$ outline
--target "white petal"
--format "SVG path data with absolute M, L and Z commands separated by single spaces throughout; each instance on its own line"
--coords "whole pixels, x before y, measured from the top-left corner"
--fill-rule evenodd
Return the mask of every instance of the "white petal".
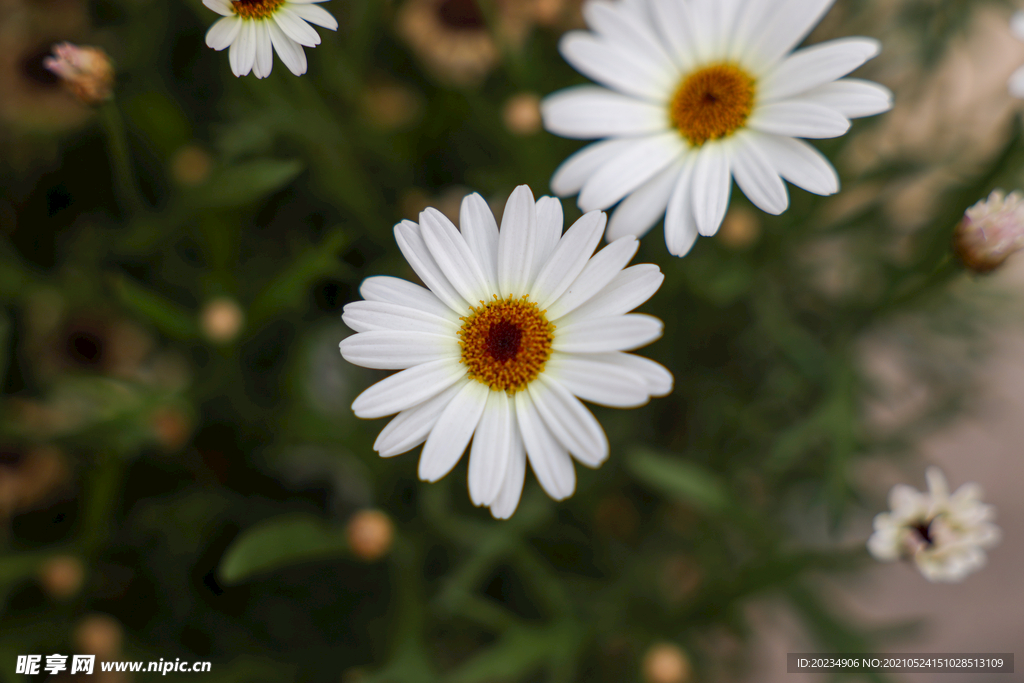
M 552 191 L 561 197 L 577 193 L 594 173 L 608 162 L 617 157 L 636 143 L 631 139 L 609 139 L 586 146 L 566 159 L 556 170 L 552 177 L 551 184 Z
M 591 299 L 619 274 L 636 252 L 640 243 L 631 236 L 626 236 L 608 245 L 589 260 L 580 275 L 575 279 L 566 292 L 546 309 L 549 320 L 555 322 Z
M 486 275 L 462 235 L 445 215 L 436 209 L 428 208 L 420 214 L 420 231 L 424 241 L 435 263 L 437 263 L 445 277 L 466 301 L 472 302 L 475 306 L 478 302 L 489 300 L 493 291 L 488 286 Z
M 311 23 L 321 26 L 330 30 L 337 30 L 338 26 L 337 20 L 328 12 L 322 8 L 314 5 L 301 2 L 297 3 L 293 0 L 287 6 L 294 12 L 303 19 Z
M 1013 14 L 1010 21 L 1010 29 L 1014 36 L 1019 40 L 1024 41 L 1024 11 L 1019 10 Z
M 467 382 L 476 381 L 464 378 L 435 396 L 417 405 L 402 411 L 386 425 L 377 438 L 373 447 L 382 457 L 391 457 L 407 452 L 424 442 L 446 406 Z
M 597 170 L 585 183 L 579 195 L 578 204 L 585 211 L 608 208 L 639 187 L 673 162 L 681 158 L 686 150 L 686 144 L 678 132 L 673 131 L 637 139 L 622 153 Z
M 528 293 L 529 280 L 535 256 L 536 228 L 536 211 L 534 198 L 529 186 L 521 185 L 514 190 L 506 204 L 499 233 L 498 258 L 498 279 L 499 289 L 502 296 L 520 296 Z
M 693 213 L 700 234 L 706 236 L 714 235 L 718 230 L 728 207 L 731 190 L 731 178 L 729 156 L 726 150 L 726 143 L 707 142 L 696 155 L 691 198 Z
M 481 418 L 490 390 L 486 385 L 476 381 L 470 381 L 455 395 L 442 412 L 437 422 L 427 438 L 418 465 L 418 475 L 421 480 L 435 482 L 447 474 L 458 462 L 465 450 Z
M 255 33 L 254 22 L 247 20 L 243 20 L 238 37 L 231 45 L 229 52 L 229 63 L 235 76 L 240 77 L 247 75 L 252 69 L 255 59 Z
M 268 26 L 272 22 L 265 20 L 254 22 L 255 30 L 256 58 L 253 69 L 258 68 L 258 78 L 265 78 L 269 76 L 272 70 L 273 64 L 273 48 Z
M 582 139 L 649 134 L 666 130 L 668 122 L 664 105 L 654 104 L 596 86 L 582 85 L 562 90 L 547 97 L 540 103 L 545 128 L 550 132 L 563 137 Z
M 788 208 L 789 198 L 785 185 L 765 154 L 757 143 L 760 136 L 747 130 L 745 135 L 737 135 L 732 149 L 732 174 L 741 190 L 755 206 L 770 214 L 779 215 Z
M 647 386 L 647 391 L 653 396 L 665 396 L 672 392 L 674 384 L 674 378 L 670 371 L 659 363 L 644 357 L 627 353 L 617 353 L 591 357 L 596 360 L 600 360 L 624 368 L 643 380 Z
M 498 496 L 490 508 L 492 515 L 498 519 L 508 519 L 515 511 L 519 502 L 525 478 L 526 460 L 526 455 L 517 419 L 513 419 L 507 469 Z
M 462 354 L 455 335 L 438 335 L 419 332 L 386 330 L 361 332 L 350 336 L 340 342 L 341 355 L 350 363 L 368 368 L 388 370 L 400 370 L 441 359 L 459 359 Z
M 595 211 L 586 214 L 573 224 L 561 239 L 531 288 L 539 307 L 544 310 L 563 294 L 580 274 L 588 262 L 603 234 L 607 219 L 603 212 Z
M 677 84 L 678 71 L 666 69 L 623 46 L 605 41 L 583 31 L 571 31 L 563 36 L 559 43 L 559 49 L 564 58 L 581 73 L 615 90 L 659 104 L 667 102 Z
M 308 47 L 314 47 L 320 44 L 321 38 L 317 32 L 297 14 L 289 9 L 288 5 L 283 5 L 272 15 L 275 22 L 289 38 L 301 45 Z
M 592 0 L 583 5 L 583 15 L 588 26 L 610 42 L 628 46 L 631 51 L 642 54 L 646 60 L 656 64 L 662 69 L 670 71 L 679 69 L 662 46 L 660 37 L 647 22 L 642 13 L 624 3 L 612 2 L 605 0 Z
M 541 373 L 537 381 L 533 382 L 528 386 L 528 390 L 542 418 L 555 438 L 579 461 L 589 467 L 598 467 L 607 459 L 609 452 L 608 440 L 602 428 L 589 410 L 563 386 Z
M 695 67 L 698 56 L 694 40 L 699 37 L 700 29 L 695 23 L 690 4 L 676 0 L 651 0 L 650 4 L 654 20 L 654 24 L 678 65 L 684 70 L 688 71 Z
M 468 312 L 470 305 L 451 284 L 431 254 L 424 241 L 418 225 L 411 221 L 405 220 L 395 226 L 394 231 L 398 246 L 414 271 L 433 293 L 453 310 L 462 314 Z
M 406 307 L 419 309 L 426 313 L 443 318 L 449 318 L 454 311 L 447 306 L 432 292 L 421 286 L 403 279 L 389 276 L 373 276 L 364 280 L 360 287 L 360 293 L 365 300 L 384 302 Z M 456 318 L 462 313 L 456 313 Z
M 203 0 L 203 4 L 208 8 L 224 16 L 231 16 L 236 15 L 230 0 Z
M 664 280 L 664 276 L 656 264 L 639 264 L 622 270 L 603 288 L 587 302 L 559 320 L 560 324 L 565 324 L 591 317 L 604 317 L 624 314 L 632 310 L 646 301 L 658 290 Z
M 743 63 L 763 67 L 755 70 L 754 76 L 760 76 L 771 66 L 800 43 L 834 4 L 835 0 L 757 0 L 751 6 L 761 3 L 763 15 L 760 24 L 751 34 L 751 41 L 742 52 L 751 58 Z
M 545 365 L 545 374 L 549 374 L 575 395 L 586 401 L 610 407 L 627 408 L 642 406 L 649 401 L 650 392 L 644 379 L 628 369 L 605 361 L 606 354 L 566 354 L 554 352 Z
M 521 391 L 515 394 L 515 407 L 517 420 L 529 462 L 539 482 L 550 497 L 556 500 L 562 500 L 571 496 L 575 489 L 576 481 L 573 464 L 568 452 L 549 431 L 527 391 Z
M 226 16 L 213 24 L 208 31 L 206 35 L 206 44 L 215 50 L 220 51 L 231 45 L 237 38 L 242 25 L 242 20 L 235 16 Z
M 563 210 L 561 200 L 555 197 L 543 196 L 537 200 L 536 206 L 537 224 L 537 237 L 535 245 L 535 254 L 530 282 L 535 282 L 537 276 L 550 259 L 562 235 L 564 220 Z
M 632 313 L 624 315 L 604 318 L 591 318 L 556 328 L 553 350 L 569 353 L 602 353 L 632 350 L 645 346 L 661 337 L 663 330 L 663 323 L 658 318 L 643 314 Z
M 453 311 L 445 307 L 447 317 L 440 317 L 432 313 L 418 309 L 379 301 L 355 301 L 344 306 L 342 318 L 346 325 L 357 332 L 378 331 L 385 330 L 419 332 L 435 335 L 447 335 L 453 338 L 457 335 L 460 325 Z
M 463 199 L 460 210 L 460 229 L 465 240 L 478 263 L 484 272 L 490 289 L 497 292 L 497 263 L 499 232 L 493 213 L 485 200 L 477 193 L 471 193 Z
M 394 414 L 414 406 L 436 395 L 453 384 L 466 375 L 466 368 L 456 360 L 444 359 L 412 367 L 390 376 L 373 385 L 361 393 L 352 404 L 352 409 L 358 418 L 371 419 Z
M 610 218 L 606 238 L 610 242 L 627 235 L 632 235 L 638 238 L 647 233 L 665 213 L 668 202 L 679 177 L 684 162 L 680 159 L 666 168 L 635 190 L 617 206 Z
M 489 391 L 481 420 L 474 436 L 470 454 L 468 473 L 468 485 L 470 497 L 474 505 L 491 505 L 498 497 L 505 479 L 512 451 L 514 436 L 513 431 L 519 431 L 515 421 L 513 405 L 507 394 L 502 391 Z
M 787 100 L 780 102 L 768 103 L 758 106 L 748 121 L 748 127 L 764 132 L 785 136 L 807 138 L 831 138 L 840 136 L 846 133 L 850 126 L 850 122 L 845 116 L 830 108 L 810 101 L 794 100 Z
M 839 190 L 839 178 L 831 164 L 820 152 L 807 142 L 791 138 L 762 134 L 757 141 L 758 146 L 772 162 L 777 172 L 788 181 L 810 192 L 821 195 L 831 195 Z
M 679 257 L 685 256 L 693 246 L 699 233 L 693 210 L 693 176 L 696 166 L 697 154 L 690 154 L 685 161 L 668 204 L 665 219 L 665 238 L 667 248 L 670 254 Z
M 276 22 L 271 22 L 268 27 L 274 48 L 284 64 L 295 75 L 303 75 L 307 69 L 307 60 L 302 46 L 287 36 Z
M 877 40 L 866 38 L 843 38 L 802 49 L 787 57 L 758 83 L 759 93 L 764 101 L 776 101 L 790 97 L 845 76 L 879 53 L 882 47 Z
M 848 78 L 825 84 L 804 93 L 800 96 L 801 100 L 811 102 L 832 108 L 848 118 L 857 118 L 874 115 L 890 110 L 893 105 L 893 96 L 890 90 L 876 83 L 864 80 Z

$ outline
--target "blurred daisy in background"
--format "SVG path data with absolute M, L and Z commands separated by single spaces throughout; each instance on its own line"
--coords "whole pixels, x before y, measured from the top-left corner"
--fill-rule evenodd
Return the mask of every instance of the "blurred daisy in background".
M 661 337 L 663 323 L 652 316 L 628 313 L 655 293 L 664 279 L 657 265 L 626 266 L 639 247 L 636 238 L 627 235 L 594 254 L 604 230 L 607 216 L 597 211 L 586 214 L 562 235 L 563 218 L 560 200 L 546 196 L 535 202 L 531 189 L 521 185 L 507 200 L 500 231 L 487 203 L 476 193 L 464 198 L 459 218 L 461 231 L 440 212 L 430 207 L 421 213 L 419 223 L 406 220 L 394 227 L 399 248 L 427 288 L 393 277 L 369 277 L 359 289 L 365 300 L 347 304 L 342 320 L 357 333 L 340 342 L 341 354 L 351 363 L 369 368 L 402 370 L 365 390 L 352 404 L 356 416 L 371 419 L 399 413 L 383 430 L 373 446 L 384 458 L 406 452 L 425 442 L 419 462 L 419 478 L 432 482 L 444 477 L 457 463 L 472 439 L 469 460 L 469 494 L 474 504 L 488 506 L 496 518 L 509 518 L 517 507 L 528 461 L 544 490 L 557 501 L 574 493 L 576 481 L 572 458 L 596 468 L 609 456 L 609 443 L 601 426 L 579 399 L 610 407 L 635 407 L 672 391 L 673 375 L 656 362 L 628 353 Z
M 1024 99 L 1024 65 L 1015 71 L 1011 76 L 1008 83 L 1008 88 L 1011 95 L 1017 98 Z M 1012 17 L 1010 23 L 1011 32 L 1019 40 L 1024 41 L 1024 11 L 1017 11 Z
M 223 16 L 207 31 L 206 44 L 217 51 L 229 48 L 229 60 L 233 74 L 239 77 L 254 73 L 258 79 L 268 77 L 272 71 L 274 50 L 293 75 L 303 75 L 307 69 L 307 62 L 303 47 L 315 47 L 322 41 L 311 23 L 331 30 L 337 30 L 339 24 L 330 13 L 315 4 L 325 0 L 203 0 L 204 5 Z
M 887 562 L 911 558 L 923 575 L 932 582 L 958 582 L 984 566 L 987 560 L 985 551 L 998 543 L 1001 530 L 990 521 L 994 516 L 994 507 L 981 503 L 982 491 L 977 483 L 966 483 L 950 495 L 945 477 L 937 467 L 929 467 L 926 472 L 928 492 L 924 493 L 902 484 L 894 486 L 889 495 L 890 512 L 878 514 L 874 520 L 874 531 L 867 543 L 868 550 L 877 560 Z
M 606 209 L 622 201 L 610 220 L 608 239 L 644 234 L 664 215 L 666 243 L 671 254 L 683 257 L 692 247 L 698 235 L 715 235 L 728 208 L 732 178 L 755 205 L 771 214 L 781 214 L 789 205 L 784 179 L 816 195 L 837 193 L 840 180 L 828 159 L 801 138 L 831 138 L 843 135 L 850 127 L 850 119 L 882 113 L 892 107 L 892 93 L 875 83 L 844 77 L 880 52 L 877 40 L 845 37 L 792 52 L 831 7 L 835 0 L 593 0 L 584 6 L 584 16 L 592 32 L 574 31 L 563 37 L 559 47 L 567 62 L 602 86 L 575 86 L 550 95 L 541 105 L 546 129 L 560 136 L 583 139 L 607 138 L 580 151 L 565 161 L 552 178 L 552 189 L 561 196 L 577 193 L 582 210 Z

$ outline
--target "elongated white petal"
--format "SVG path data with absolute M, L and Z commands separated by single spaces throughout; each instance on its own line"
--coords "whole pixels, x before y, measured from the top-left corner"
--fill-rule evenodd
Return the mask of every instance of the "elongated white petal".
M 669 199 L 681 173 L 684 161 L 681 159 L 671 164 L 634 191 L 619 204 L 611 215 L 607 231 L 606 238 L 610 242 L 627 235 L 631 235 L 640 238 L 650 230 L 665 213 Z
M 433 258 L 422 237 L 419 226 L 411 221 L 406 220 L 395 226 L 394 230 L 397 243 L 407 261 L 420 278 L 435 295 L 456 312 L 464 313 L 469 311 L 469 304 L 453 286 Z
M 366 389 L 353 402 L 352 408 L 357 417 L 371 419 L 394 414 L 418 404 L 436 395 L 453 384 L 466 375 L 466 368 L 455 359 L 443 359 L 408 368 L 386 378 Z
M 313 28 L 296 13 L 289 8 L 287 3 L 278 9 L 272 16 L 274 21 L 288 37 L 300 45 L 308 47 L 314 47 L 320 44 L 321 39 L 317 31 Z
M 526 454 L 517 420 L 514 419 L 511 430 L 507 468 L 497 497 L 490 507 L 492 515 L 497 519 L 509 519 L 518 506 L 525 478 L 526 462 Z
M 203 0 L 203 4 L 208 8 L 224 16 L 231 16 L 236 15 L 230 0 Z
M 431 291 L 421 286 L 403 279 L 389 276 L 373 276 L 364 280 L 359 291 L 365 300 L 389 303 L 410 308 L 414 308 L 441 318 L 447 318 L 452 315 L 453 310 L 447 306 Z M 456 313 L 456 318 L 462 313 Z
M 520 391 L 515 396 L 515 406 L 517 421 L 527 454 L 527 458 L 539 482 L 550 497 L 556 500 L 562 500 L 571 496 L 575 489 L 576 479 L 573 464 L 568 452 L 549 431 L 528 392 Z
M 566 353 L 602 353 L 633 350 L 651 343 L 662 336 L 663 324 L 659 319 L 649 315 L 632 313 L 624 315 L 606 318 L 590 318 L 557 328 L 552 349 Z
M 744 49 L 744 54 L 750 58 L 743 61 L 744 65 L 757 65 L 754 75 L 759 76 L 800 43 L 831 7 L 836 0 L 752 0 L 751 5 L 760 4 L 763 9 L 756 31 L 752 32 L 750 43 Z
M 556 170 L 551 181 L 551 190 L 560 196 L 570 195 L 579 191 L 590 177 L 599 169 L 634 145 L 635 141 L 628 139 L 612 139 L 595 143 L 585 147 L 569 157 Z
M 592 317 L 604 317 L 624 314 L 632 310 L 646 301 L 658 290 L 664 280 L 664 276 L 655 264 L 640 264 L 626 268 L 617 274 L 611 281 L 589 300 L 559 320 L 562 325 Z
M 417 405 L 402 411 L 388 423 L 378 436 L 373 447 L 382 457 L 392 457 L 409 451 L 423 443 L 433 428 L 445 407 L 467 382 L 474 381 L 464 378 L 433 397 Z
M 532 192 L 528 186 L 523 185 L 516 188 L 510 196 L 506 204 L 499 233 L 498 258 L 498 282 L 501 296 L 520 296 L 528 293 L 529 278 L 532 271 L 535 257 L 536 227 L 536 211 L 534 198 Z
M 545 309 L 564 293 L 580 274 L 589 260 L 602 236 L 607 220 L 606 214 L 595 211 L 586 214 L 574 223 L 561 239 L 544 268 L 538 276 L 532 288 L 539 307 Z
M 759 84 L 759 92 L 764 101 L 775 101 L 790 97 L 845 76 L 879 53 L 882 47 L 877 40 L 866 38 L 844 38 L 802 49 L 785 58 L 779 65 L 765 76 Z
M 875 115 L 888 111 L 893 105 L 893 95 L 889 89 L 872 82 L 858 79 L 848 78 L 824 84 L 801 94 L 799 99 L 832 108 L 848 118 L 857 118 Z
M 592 0 L 584 5 L 583 14 L 588 27 L 612 42 L 627 46 L 630 50 L 643 55 L 645 59 L 663 70 L 670 72 L 678 72 L 678 67 L 663 46 L 659 35 L 628 3 L 614 2 L 607 0 Z
M 276 22 L 269 22 L 268 29 L 274 48 L 284 64 L 295 75 L 301 75 L 307 72 L 307 60 L 302 46 L 287 36 Z
M 592 356 L 593 359 L 616 365 L 625 369 L 646 382 L 648 392 L 653 396 L 658 397 L 668 395 L 673 390 L 674 378 L 670 371 L 659 363 L 644 357 L 628 353 L 614 353 L 616 354 L 598 355 Z
M 563 386 L 542 373 L 537 381 L 530 384 L 528 390 L 541 416 L 548 428 L 558 441 L 580 462 L 590 467 L 597 467 L 607 459 L 609 451 L 608 440 L 602 428 L 590 411 Z
M 732 150 L 732 174 L 743 193 L 761 210 L 774 215 L 779 215 L 788 208 L 789 198 L 785 185 L 761 147 L 757 143 L 760 136 L 747 130 L 745 135 L 737 135 Z
M 465 300 L 475 305 L 479 302 L 489 300 L 488 294 L 493 292 L 488 286 L 486 275 L 462 235 L 445 215 L 433 208 L 428 208 L 420 214 L 420 231 L 426 245 L 434 261 L 438 265 L 445 277 Z
M 530 282 L 535 282 L 537 276 L 550 259 L 562 235 L 564 219 L 561 201 L 555 197 L 545 196 L 537 200 L 536 207 L 538 236 L 535 245 L 535 254 Z
M 251 72 L 255 59 L 255 30 L 253 21 L 243 20 L 238 37 L 231 45 L 229 51 L 229 63 L 235 76 L 239 77 L 244 76 Z
M 478 264 L 482 269 L 491 290 L 497 293 L 497 267 L 499 232 L 493 213 L 485 200 L 478 193 L 472 193 L 463 199 L 460 210 L 460 228 L 463 236 Z
M 499 496 L 511 458 L 514 438 L 513 431 L 518 431 L 512 401 L 504 391 L 489 391 L 486 400 L 486 404 L 471 447 L 468 474 L 468 485 L 471 501 L 476 505 L 491 505 Z
M 767 103 L 758 106 L 748 121 L 748 127 L 767 133 L 785 136 L 816 139 L 837 137 L 846 133 L 851 125 L 849 119 L 833 109 L 814 102 L 795 100 Z
M 489 389 L 478 381 L 470 381 L 455 395 L 442 412 L 426 441 L 418 464 L 418 476 L 424 481 L 435 482 L 447 474 L 460 459 L 476 429 L 484 410 Z
M 645 137 L 637 139 L 631 146 L 614 159 L 597 170 L 585 183 L 579 195 L 578 202 L 583 211 L 607 208 L 617 202 L 668 166 L 683 156 L 686 151 L 686 144 L 680 135 L 673 131 Z
M 440 335 L 409 331 L 385 330 L 362 332 L 349 336 L 340 343 L 341 354 L 349 362 L 363 367 L 388 370 L 399 370 L 441 359 L 458 359 L 461 355 L 461 350 L 454 335 Z
M 646 404 L 651 398 L 647 383 L 634 372 L 617 364 L 610 363 L 604 360 L 605 354 L 566 354 L 555 352 L 546 364 L 545 374 L 549 374 L 573 394 L 584 400 L 603 406 L 625 408 L 636 407 Z
M 547 307 L 549 320 L 556 322 L 561 318 L 585 303 L 598 293 L 622 271 L 635 254 L 639 246 L 639 242 L 631 236 L 626 236 L 606 246 L 591 259 L 563 295 Z
M 831 163 L 813 146 L 803 141 L 781 136 L 760 135 L 757 143 L 781 176 L 790 182 L 810 192 L 821 195 L 833 194 L 839 190 L 839 178 Z
M 288 7 L 300 17 L 306 21 L 331 30 L 337 30 L 338 26 L 337 20 L 328 12 L 322 8 L 315 5 L 299 2 L 292 1 L 288 3 Z
M 691 198 L 693 214 L 700 234 L 706 236 L 714 235 L 718 230 L 728 207 L 731 190 L 730 160 L 725 143 L 706 143 L 697 154 L 694 171 Z
M 559 44 L 559 49 L 564 58 L 578 70 L 596 81 L 623 93 L 644 99 L 654 103 L 664 103 L 670 95 L 679 73 L 666 69 L 636 53 L 618 45 L 580 31 L 572 31 L 563 36 Z
M 693 175 L 696 168 L 697 154 L 691 154 L 685 161 L 674 188 L 667 207 L 665 221 L 665 238 L 667 248 L 670 254 L 679 257 L 685 256 L 692 248 L 699 234 L 698 228 L 693 208 Z
M 218 51 L 228 48 L 238 37 L 242 24 L 242 20 L 235 16 L 226 16 L 220 19 L 211 26 L 206 35 L 206 44 L 210 47 Z
M 434 335 L 446 335 L 454 339 L 460 327 L 459 321 L 453 312 L 445 307 L 447 315 L 443 317 L 420 309 L 377 301 L 355 301 L 344 306 L 342 318 L 346 325 L 357 332 L 378 331 L 384 330 L 418 332 Z
M 583 139 L 613 136 L 632 136 L 657 133 L 667 129 L 667 119 L 664 105 L 655 104 L 599 87 L 583 85 L 565 89 L 545 98 L 540 106 L 545 128 L 552 133 L 565 137 Z
M 694 20 L 690 3 L 673 0 L 650 0 L 651 10 L 655 26 L 674 60 L 681 70 L 688 71 L 695 67 L 698 56 L 695 44 L 701 32 Z
M 259 69 L 256 75 L 260 78 L 265 78 L 269 76 L 272 70 L 273 64 L 273 48 L 268 26 L 271 22 L 267 20 L 263 20 L 254 22 L 255 32 L 256 58 L 254 64 L 254 70 Z

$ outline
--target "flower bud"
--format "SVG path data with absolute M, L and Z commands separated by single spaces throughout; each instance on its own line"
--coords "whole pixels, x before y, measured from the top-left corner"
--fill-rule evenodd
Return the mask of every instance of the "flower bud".
M 374 561 L 385 555 L 391 547 L 393 536 L 393 525 L 389 517 L 380 510 L 363 510 L 358 512 L 349 520 L 346 530 L 346 535 L 352 552 L 361 559 L 368 561 Z
M 39 570 L 39 580 L 46 593 L 52 597 L 59 600 L 70 598 L 80 590 L 84 581 L 85 569 L 80 559 L 73 556 L 59 555 L 50 558 L 43 563 Z
M 43 63 L 44 67 L 59 77 L 66 88 L 85 104 L 98 105 L 110 98 L 112 94 L 114 78 L 114 71 L 110 60 L 106 53 L 100 48 L 85 46 L 80 47 L 67 42 L 54 45 L 54 56 L 46 58 Z
M 999 267 L 1009 256 L 1024 247 L 1024 193 L 1015 191 L 1007 195 L 1001 190 L 994 190 L 986 200 L 980 201 L 968 209 L 956 229 L 954 237 L 954 250 L 965 266 L 976 273 L 988 273 Z
M 226 343 L 232 341 L 239 333 L 244 323 L 244 313 L 236 301 L 228 297 L 220 297 L 211 300 L 205 305 L 201 313 L 200 322 L 202 331 L 207 338 L 216 343 Z
M 685 683 L 691 679 L 691 667 L 688 657 L 678 646 L 670 643 L 659 643 L 650 647 L 644 657 L 642 665 L 644 678 L 648 683 Z

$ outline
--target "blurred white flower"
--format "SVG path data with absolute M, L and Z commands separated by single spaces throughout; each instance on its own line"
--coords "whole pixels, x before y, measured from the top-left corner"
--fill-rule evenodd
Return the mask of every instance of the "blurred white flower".
M 560 52 L 577 70 L 605 86 L 576 86 L 551 95 L 541 104 L 546 129 L 563 137 L 604 140 L 584 148 L 564 162 L 552 179 L 552 189 L 561 196 L 579 193 L 578 203 L 583 210 L 606 209 L 623 200 L 610 219 L 608 239 L 644 234 L 664 215 L 667 250 L 680 257 L 691 249 L 698 235 L 714 235 L 720 226 L 729 203 L 732 178 L 755 205 L 771 214 L 781 214 L 789 205 L 784 179 L 810 192 L 826 196 L 838 191 L 839 179 L 829 161 L 801 138 L 832 138 L 845 134 L 851 119 L 886 112 L 892 105 L 891 92 L 875 83 L 843 77 L 879 53 L 879 42 L 868 38 L 844 38 L 793 51 L 830 8 L 835 0 L 590 0 L 583 9 L 590 32 L 573 31 L 561 38 Z
M 990 272 L 1002 264 L 1010 255 L 1024 248 L 1024 194 L 1017 190 L 1007 195 L 1001 190 L 994 190 L 986 200 L 980 201 L 968 209 L 955 231 L 954 248 L 963 263 L 972 270 L 979 273 Z
M 894 486 L 889 495 L 890 512 L 878 514 L 874 520 L 874 531 L 867 543 L 868 550 L 877 560 L 887 562 L 911 558 L 925 577 L 932 582 L 958 582 L 985 565 L 986 551 L 1000 540 L 1000 530 L 990 521 L 994 516 L 994 507 L 981 503 L 982 491 L 977 483 L 965 483 L 951 495 L 942 472 L 937 467 L 929 467 L 926 472 L 929 491 L 924 493 L 902 484 Z
M 1017 98 L 1024 99 L 1024 65 L 1015 71 L 1011 76 L 1008 83 L 1008 88 L 1011 95 Z M 1012 17 L 1010 21 L 1010 26 L 1012 34 L 1019 40 L 1024 41 L 1024 11 L 1018 11 Z
M 330 13 L 315 4 L 325 0 L 203 0 L 204 5 L 223 16 L 207 31 L 206 42 L 209 47 L 219 51 L 230 47 L 229 60 L 232 71 L 238 77 L 247 75 L 252 71 L 258 79 L 268 77 L 272 71 L 274 50 L 293 75 L 303 75 L 307 69 L 307 62 L 303 47 L 314 47 L 320 44 L 321 40 L 316 30 L 309 25 L 313 24 L 337 31 L 338 23 Z
M 469 494 L 474 504 L 489 506 L 494 517 L 507 518 L 517 509 L 528 461 L 545 491 L 557 501 L 572 495 L 576 482 L 572 456 L 588 467 L 598 467 L 609 455 L 609 445 L 602 427 L 579 399 L 613 407 L 634 407 L 672 391 L 673 377 L 666 368 L 628 352 L 660 338 L 663 325 L 656 317 L 627 313 L 651 297 L 664 279 L 657 265 L 626 266 L 639 247 L 635 237 L 626 236 L 593 255 L 607 222 L 603 212 L 588 212 L 562 235 L 563 217 L 560 201 L 546 196 L 535 202 L 530 188 L 521 185 L 507 200 L 500 231 L 487 203 L 476 193 L 464 198 L 460 214 L 461 232 L 440 212 L 430 207 L 421 213 L 419 224 L 406 220 L 394 227 L 398 246 L 428 289 L 393 277 L 369 277 L 360 288 L 365 300 L 349 303 L 342 318 L 357 333 L 340 342 L 341 354 L 351 363 L 370 368 L 402 370 L 364 391 L 351 406 L 358 417 L 370 419 L 399 413 L 380 433 L 374 447 L 384 458 L 406 452 L 425 442 L 419 464 L 419 478 L 433 483 L 454 468 L 472 438 L 469 460 Z

